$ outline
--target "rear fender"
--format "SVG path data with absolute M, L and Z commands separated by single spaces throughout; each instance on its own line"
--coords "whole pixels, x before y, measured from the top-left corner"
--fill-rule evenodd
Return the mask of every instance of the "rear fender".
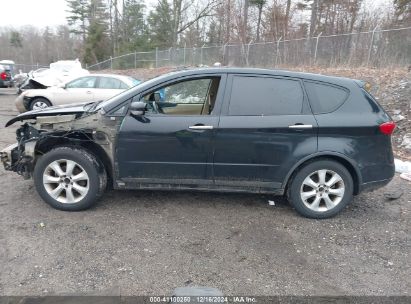
M 289 182 L 293 175 L 293 174 L 297 172 L 299 168 L 306 164 L 319 158 L 326 158 L 328 157 L 340 162 L 345 166 L 349 165 L 348 169 L 352 175 L 354 184 L 354 193 L 358 195 L 359 187 L 362 183 L 362 176 L 359 168 L 357 163 L 343 154 L 338 152 L 332 151 L 321 151 L 323 152 L 318 152 L 310 155 L 302 159 L 293 166 L 286 176 L 282 184 L 282 188 L 286 189 Z

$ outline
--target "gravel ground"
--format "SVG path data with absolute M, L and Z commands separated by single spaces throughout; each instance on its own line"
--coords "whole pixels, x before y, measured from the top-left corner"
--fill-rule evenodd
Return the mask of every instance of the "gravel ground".
M 262 195 L 138 191 L 108 192 L 94 209 L 85 212 L 69 213 L 55 210 L 43 203 L 35 191 L 33 183 L 1 168 L 0 174 L 0 295 L 67 295 L 72 294 L 107 295 L 149 295 L 170 294 L 175 287 L 201 285 L 218 288 L 229 295 L 411 295 L 410 248 L 410 228 L 411 184 L 396 176 L 387 187 L 374 192 L 361 194 L 337 217 L 327 220 L 311 220 L 300 217 L 283 199 L 275 198 L 276 206 L 269 206 L 266 201 L 273 197 Z M 0 90 L 0 143 L 2 147 L 14 142 L 16 125 L 4 130 L 4 123 L 14 115 L 13 97 L 11 90 Z M 400 199 L 389 201 L 383 195 L 386 190 L 404 192 Z

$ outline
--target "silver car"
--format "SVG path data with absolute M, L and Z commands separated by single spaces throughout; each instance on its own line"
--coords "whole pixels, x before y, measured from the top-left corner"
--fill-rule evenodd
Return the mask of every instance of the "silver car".
M 34 89 L 25 91 L 16 98 L 15 103 L 17 110 L 21 113 L 28 111 L 42 109 L 52 106 L 74 103 L 84 103 L 105 100 L 114 96 L 136 85 L 141 81 L 128 76 L 105 74 L 92 74 L 86 76 L 80 77 L 60 86 L 55 86 L 44 89 Z

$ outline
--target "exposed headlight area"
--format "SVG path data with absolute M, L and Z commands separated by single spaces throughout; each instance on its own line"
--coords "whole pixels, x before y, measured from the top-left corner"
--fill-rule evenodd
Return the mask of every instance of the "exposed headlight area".
M 24 107 L 28 110 L 30 109 L 29 106 L 32 99 L 32 97 L 24 96 L 23 97 L 23 103 Z M 21 93 L 24 94 L 24 93 L 25 92 Z

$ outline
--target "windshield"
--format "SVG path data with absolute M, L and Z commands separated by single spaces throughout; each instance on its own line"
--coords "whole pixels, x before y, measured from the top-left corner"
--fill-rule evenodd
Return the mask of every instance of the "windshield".
M 134 90 L 138 88 L 143 85 L 149 85 L 152 83 L 154 84 L 158 79 L 158 78 L 162 77 L 168 74 L 163 74 L 165 75 L 160 75 L 146 81 L 142 81 L 135 79 L 134 78 L 134 83 L 138 83 L 137 84 L 129 89 L 122 92 L 110 98 L 99 104 L 97 108 L 98 110 L 102 108 L 108 107 L 111 103 L 115 102 L 123 97 L 127 96 L 130 94 L 130 90 Z
M 180 71 L 171 71 L 173 72 L 166 73 L 155 77 L 145 81 L 140 81 L 136 79 L 134 80 L 139 81 L 139 83 L 131 88 L 120 93 L 110 98 L 99 104 L 97 108 L 95 109 L 100 110 L 102 108 L 110 107 L 110 104 L 114 103 L 114 106 L 117 101 L 122 99 L 124 97 L 130 98 L 133 97 L 132 92 L 144 85 L 145 86 L 149 87 L 156 84 L 160 78 L 165 78 L 168 76 L 178 73 Z
M 120 93 L 115 95 L 112 97 L 108 99 L 103 102 L 101 102 L 97 108 L 98 110 L 107 106 L 116 101 L 124 96 L 127 96 L 130 92 L 130 90 L 133 90 L 141 85 L 143 82 L 140 83 L 130 88 L 126 90 L 125 90 Z

